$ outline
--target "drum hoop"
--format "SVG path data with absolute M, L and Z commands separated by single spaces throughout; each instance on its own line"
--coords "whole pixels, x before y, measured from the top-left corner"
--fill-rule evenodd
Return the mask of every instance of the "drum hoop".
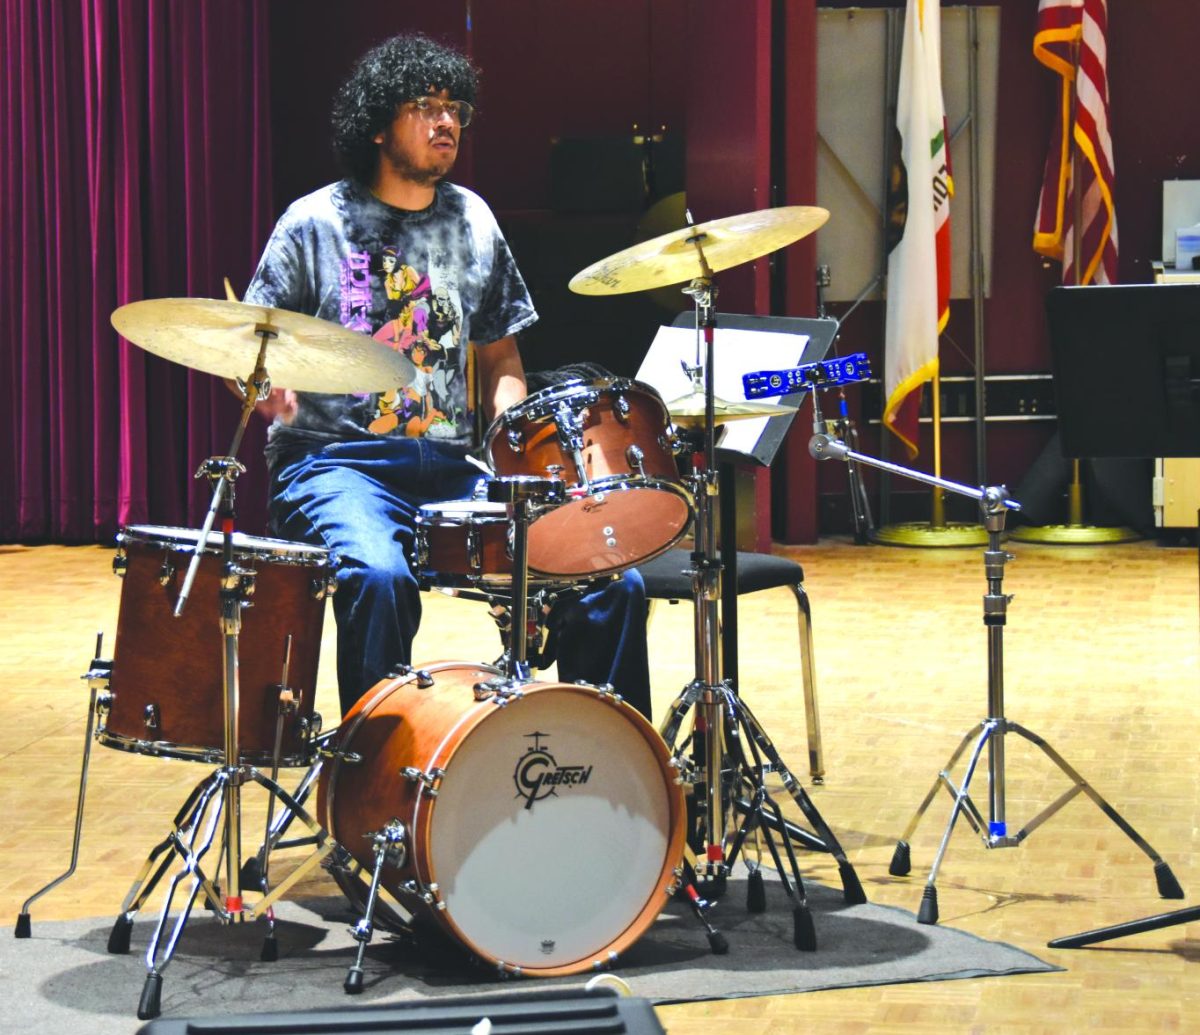
M 274 538 L 253 536 L 235 532 L 233 553 L 236 557 L 261 559 L 269 563 L 314 567 L 330 566 L 329 551 L 322 547 Z M 119 548 L 136 544 L 188 554 L 194 553 L 200 530 L 175 526 L 131 525 L 122 527 L 115 538 Z M 210 532 L 207 545 L 202 553 L 208 555 L 220 555 L 223 549 L 222 532 Z
M 437 527 L 464 527 L 472 525 L 484 525 L 501 524 L 511 522 L 506 510 L 503 506 L 499 510 L 487 511 L 482 510 L 443 511 L 428 511 L 424 507 L 417 513 L 416 522 L 418 529 Z
M 685 804 L 682 788 L 672 777 L 671 751 L 651 723 L 625 699 L 583 680 L 573 682 L 532 682 L 523 686 L 521 690 L 534 693 L 551 690 L 562 690 L 593 695 L 598 700 L 622 712 L 654 756 L 663 784 L 667 805 L 666 851 L 663 862 L 663 873 L 675 873 L 683 862 L 683 843 L 686 837 Z M 437 798 L 429 798 L 423 820 L 420 815 L 423 795 L 418 795 L 412 814 L 410 861 L 418 882 L 428 885 L 437 878 L 429 866 L 428 854 L 432 844 L 431 829 L 437 802 Z M 440 757 L 455 731 L 459 729 L 467 716 L 475 716 L 472 727 L 453 743 L 456 750 L 493 712 L 471 708 L 466 710 L 430 756 L 430 764 Z M 487 961 L 492 958 L 460 926 L 447 906 L 438 910 L 438 917 L 476 958 Z M 626 926 L 606 950 L 623 941 L 630 931 L 643 921 L 656 900 L 667 896 L 669 889 L 657 883 Z M 551 975 L 579 972 L 582 960 L 549 968 L 524 967 L 523 973 Z M 415 851 L 418 846 L 424 846 L 425 852 Z M 606 966 L 610 960 L 598 958 Z M 485 705 L 490 702 L 485 699 L 477 704 Z M 638 928 L 640 933 L 648 923 Z
M 531 580 L 536 579 L 546 583 L 570 584 L 576 582 L 608 577 L 645 563 L 665 553 L 677 544 L 687 533 L 695 518 L 695 509 L 691 495 L 685 487 L 677 483 L 657 478 L 641 478 L 637 476 L 611 476 L 591 483 L 591 492 L 580 495 L 557 507 L 541 510 L 535 513 L 530 529 L 535 528 L 538 521 L 565 507 L 591 499 L 599 492 L 628 491 L 634 489 L 649 489 L 666 492 L 673 495 L 685 505 L 687 515 L 678 532 L 637 561 L 589 573 L 545 572 L 531 565 L 529 571 Z
M 474 669 L 500 675 L 500 670 L 493 665 L 457 660 L 448 660 L 415 667 L 409 672 L 395 678 L 380 680 L 368 693 L 372 696 L 361 707 L 346 730 L 338 734 L 336 741 L 339 751 L 350 747 L 356 734 L 377 706 L 381 702 L 401 687 L 416 679 L 418 672 L 425 671 L 431 673 L 460 668 Z M 328 770 L 328 778 L 325 788 L 324 806 L 330 835 L 338 840 L 336 830 L 336 789 L 341 766 L 341 757 L 337 754 Z M 417 795 L 418 805 L 421 796 Z
M 225 763 L 224 750 L 165 741 L 152 741 L 111 732 L 100 726 L 93 734 L 96 741 L 104 746 L 134 754 L 219 765 Z M 307 767 L 313 763 L 314 751 L 304 754 L 285 754 L 280 757 L 279 766 L 289 768 Z M 269 753 L 260 751 L 252 752 L 242 751 L 240 759 L 241 763 L 257 765 L 270 765 L 273 760 Z
M 539 509 L 534 519 L 576 502 L 580 502 L 601 493 L 638 488 L 667 492 L 676 495 L 686 503 L 690 512 L 694 510 L 690 493 L 682 484 L 655 476 L 629 475 L 611 475 L 591 481 L 588 491 L 577 496 L 571 495 L 563 503 Z
M 535 421 L 541 421 L 553 416 L 551 412 L 531 414 L 534 409 L 574 396 L 591 395 L 590 404 L 598 400 L 603 393 L 636 391 L 652 399 L 658 406 L 664 419 L 664 426 L 670 426 L 670 415 L 660 394 L 650 383 L 631 378 L 614 376 L 610 378 L 599 378 L 589 381 L 577 379 L 549 386 L 531 394 L 511 406 L 494 419 L 484 435 L 485 454 L 490 454 L 491 444 L 503 428 L 512 427 L 527 417 Z

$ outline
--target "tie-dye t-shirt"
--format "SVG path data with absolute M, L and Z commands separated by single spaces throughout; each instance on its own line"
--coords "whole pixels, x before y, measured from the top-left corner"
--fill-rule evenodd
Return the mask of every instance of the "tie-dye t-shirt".
M 288 426 L 277 421 L 270 430 L 267 452 L 269 462 L 334 441 L 381 436 L 424 436 L 463 446 L 472 445 L 473 421 L 468 409 L 465 371 L 467 342 L 485 345 L 526 328 L 537 319 L 529 294 L 490 209 L 475 193 L 447 182 L 438 183 L 433 204 L 416 213 L 391 207 L 354 181 L 342 180 L 294 202 L 277 223 L 244 300 L 313 315 L 366 334 L 406 354 L 416 371 L 412 383 L 388 391 L 358 395 L 300 393 L 297 414 Z

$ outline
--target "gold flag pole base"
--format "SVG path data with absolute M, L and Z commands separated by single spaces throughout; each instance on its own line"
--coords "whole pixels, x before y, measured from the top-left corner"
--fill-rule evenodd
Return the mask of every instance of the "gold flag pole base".
M 870 531 L 869 538 L 872 542 L 882 545 L 934 548 L 981 546 L 987 543 L 987 531 L 978 523 L 946 522 L 939 525 L 929 522 L 914 521 L 890 524 Z
M 1134 530 L 1126 527 L 1118 526 L 1111 527 L 1068 524 L 1063 525 L 1021 526 L 1011 529 L 1008 533 L 1008 538 L 1014 541 L 1033 544 L 1070 545 L 1092 545 L 1130 542 L 1139 540 L 1144 537 Z
M 1010 530 L 1008 534 L 1011 540 L 1026 543 L 1060 545 L 1092 545 L 1130 542 L 1140 540 L 1143 536 L 1135 530 L 1122 526 L 1091 526 L 1083 522 L 1084 498 L 1080 464 L 1077 458 L 1073 463 L 1072 480 L 1068 487 L 1068 523 L 1039 526 L 1019 526 Z
M 981 524 L 947 521 L 945 515 L 945 497 L 941 487 L 935 487 L 931 497 L 931 518 L 927 523 L 918 521 L 890 524 L 873 530 L 869 535 L 870 540 L 877 544 L 929 548 L 984 546 L 988 540 L 987 531 Z M 940 478 L 940 451 L 935 436 L 935 466 Z

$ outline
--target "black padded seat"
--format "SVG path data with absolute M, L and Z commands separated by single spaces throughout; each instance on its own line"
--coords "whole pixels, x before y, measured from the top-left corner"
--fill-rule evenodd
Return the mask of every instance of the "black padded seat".
M 797 561 L 774 555 L 738 550 L 736 564 L 737 593 L 742 595 L 768 589 L 802 584 L 804 577 L 802 566 Z M 690 567 L 690 552 L 675 547 L 649 561 L 638 565 L 646 586 L 647 595 L 652 598 L 673 600 L 691 598 L 691 578 L 686 572 Z
M 738 550 L 736 557 L 736 590 L 738 596 L 770 589 L 785 587 L 791 590 L 797 602 L 798 614 L 800 664 L 805 701 L 810 773 L 815 783 L 822 783 L 824 776 L 823 751 L 816 695 L 816 684 L 811 625 L 811 607 L 803 585 L 803 567 L 796 561 L 776 555 Z M 691 560 L 690 550 L 673 548 L 637 566 L 643 578 L 649 600 L 679 601 L 692 599 Z

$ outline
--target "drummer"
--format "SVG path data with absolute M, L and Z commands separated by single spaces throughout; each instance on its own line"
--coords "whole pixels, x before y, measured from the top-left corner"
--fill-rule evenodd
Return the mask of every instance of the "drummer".
M 411 359 L 409 382 L 375 395 L 334 395 L 275 390 L 259 406 L 272 421 L 266 451 L 271 478 L 270 516 L 277 535 L 325 546 L 339 561 L 334 607 L 338 630 L 338 681 L 342 713 L 398 663 L 409 663 L 421 613 L 421 598 L 411 564 L 416 512 L 423 504 L 471 497 L 483 472 L 466 455 L 475 444 L 467 406 L 466 361 L 468 343 L 475 343 L 482 409 L 489 420 L 525 396 L 527 387 L 515 336 L 537 320 L 531 299 L 492 213 L 478 195 L 445 180 L 455 163 L 462 133 L 474 116 L 478 74 L 463 55 L 418 34 L 394 36 L 363 55 L 334 99 L 332 121 L 334 145 L 347 177 L 294 202 L 278 220 L 244 300 L 313 315 L 374 336 Z M 557 655 L 560 679 L 610 684 L 648 717 L 650 713 L 645 594 L 640 575 L 631 570 L 556 607 L 549 618 L 549 651 Z

